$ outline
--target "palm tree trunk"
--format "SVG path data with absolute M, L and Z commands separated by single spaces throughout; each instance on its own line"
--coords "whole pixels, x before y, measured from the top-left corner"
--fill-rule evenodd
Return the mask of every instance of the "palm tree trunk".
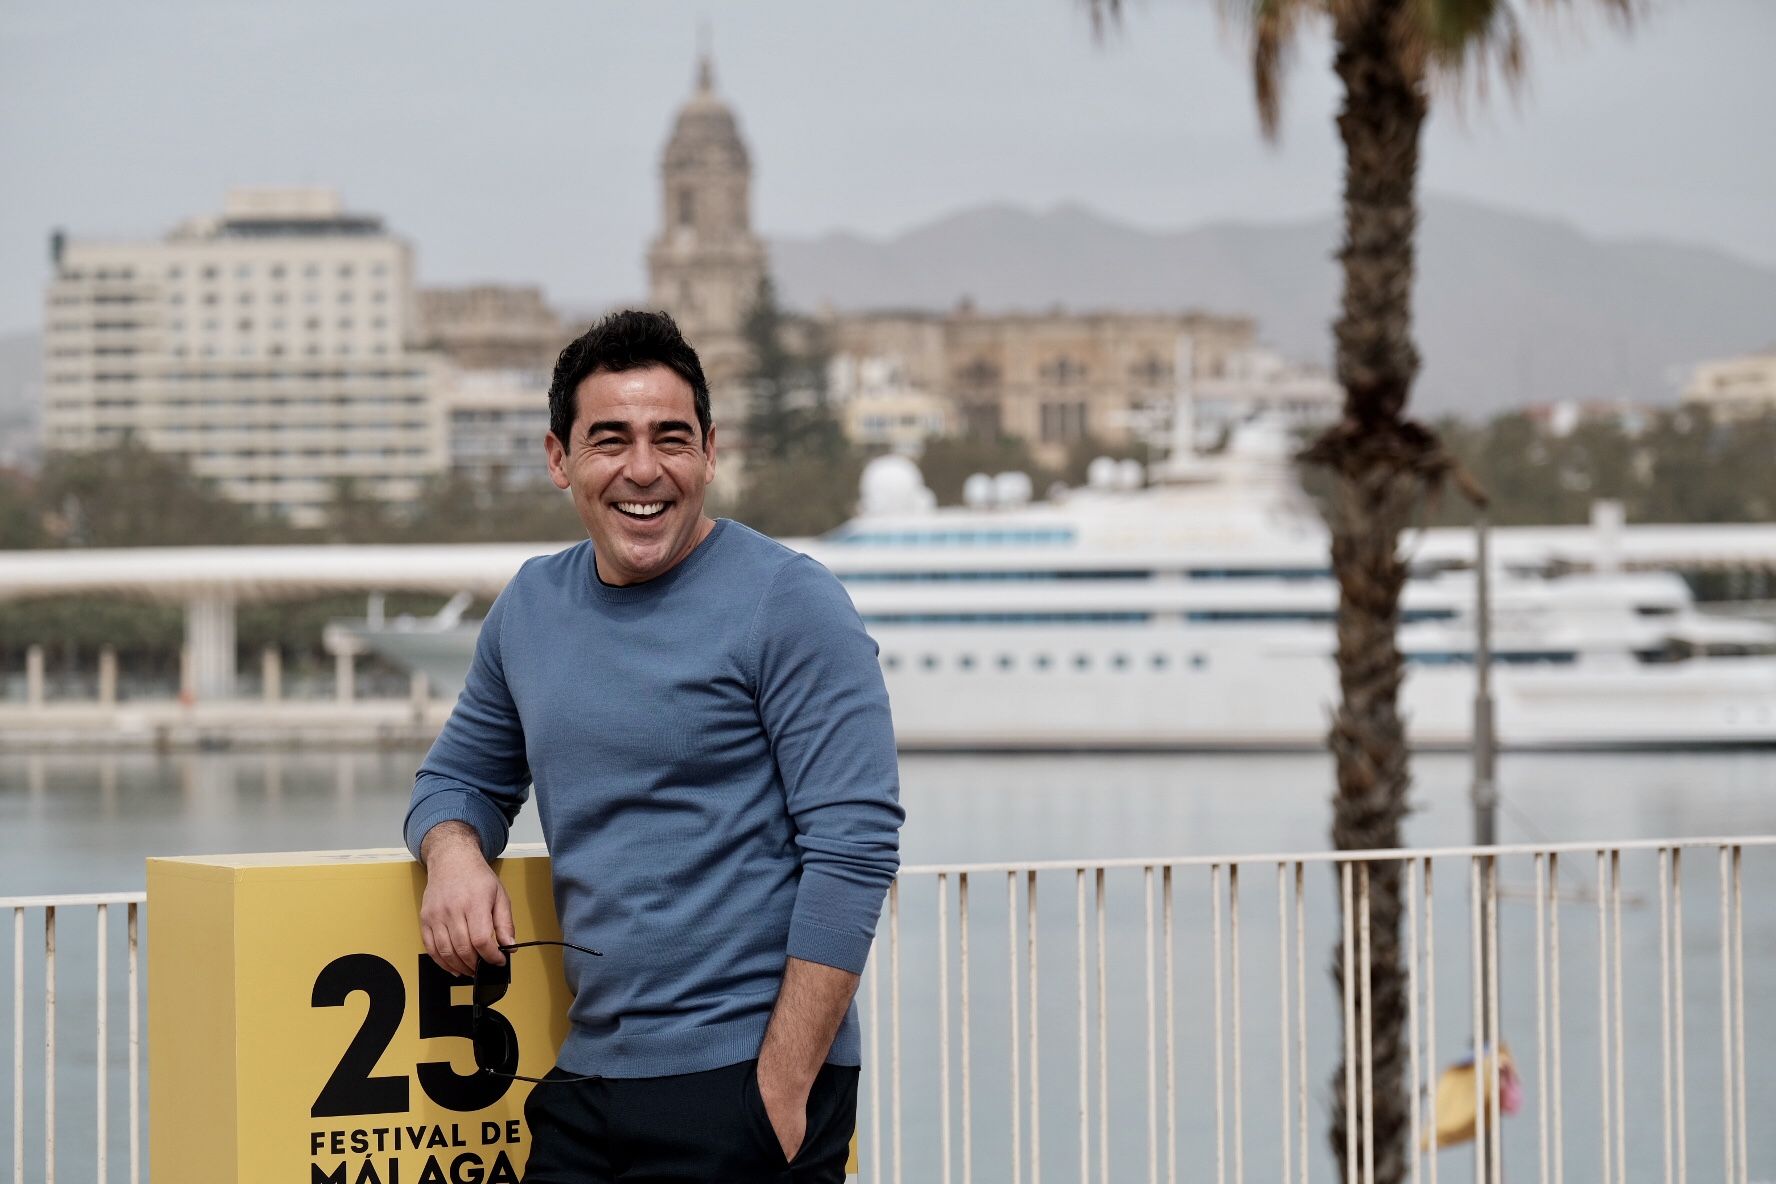
M 1336 373 L 1347 395 L 1342 420 L 1312 445 L 1304 458 L 1330 468 L 1334 483 L 1329 516 L 1333 569 L 1341 589 L 1336 656 L 1341 692 L 1330 735 L 1337 777 L 1332 837 L 1339 850 L 1399 847 L 1410 782 L 1405 726 L 1397 705 L 1403 670 L 1395 632 L 1406 567 L 1397 550 L 1398 535 L 1447 467 L 1434 435 L 1402 416 L 1419 361 L 1411 336 L 1410 298 L 1414 272 L 1415 192 L 1420 133 L 1427 107 L 1423 77 L 1395 39 L 1413 0 L 1366 0 L 1335 7 L 1336 70 L 1345 89 L 1338 125 L 1346 153 L 1343 305 L 1336 324 Z M 1402 876 L 1399 864 L 1380 864 L 1370 868 L 1372 1017 L 1357 1010 L 1358 1031 L 1369 1025 L 1372 1035 L 1372 1114 L 1376 1182 L 1392 1184 L 1406 1179 L 1410 1168 L 1408 1068 L 1405 1036 L 1406 988 L 1401 942 Z M 1362 1090 L 1349 1106 L 1342 1064 L 1333 1079 L 1332 1143 L 1340 1163 L 1348 1169 L 1346 1131 L 1356 1125 L 1359 1169 L 1362 1163 Z M 1341 952 L 1334 952 L 1334 979 L 1342 983 Z

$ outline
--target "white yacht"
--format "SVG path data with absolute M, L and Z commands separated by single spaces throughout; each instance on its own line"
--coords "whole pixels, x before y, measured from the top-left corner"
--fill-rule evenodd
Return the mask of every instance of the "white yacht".
M 1096 465 L 1090 485 L 1036 503 L 1022 474 L 972 478 L 965 507 L 934 508 L 915 465 L 902 457 L 880 458 L 866 470 L 860 516 L 820 539 L 791 541 L 843 579 L 879 648 L 900 742 L 906 749 L 1313 749 L 1323 747 L 1338 692 L 1333 652 L 1338 596 L 1324 527 L 1294 479 L 1287 430 L 1259 420 L 1238 428 L 1222 451 L 1147 475 L 1109 460 Z M 1776 626 L 1701 615 L 1681 578 L 1667 572 L 1560 574 L 1559 564 L 1506 544 L 1490 570 L 1492 681 L 1498 741 L 1505 748 L 1599 748 L 1776 745 Z M 1420 748 L 1464 747 L 1471 742 L 1477 674 L 1474 661 L 1477 581 L 1470 565 L 1442 545 L 1414 561 L 1403 599 L 1398 640 L 1406 662 L 1402 705 L 1411 741 Z M 454 693 L 467 667 L 476 623 L 434 628 L 419 622 L 369 632 L 370 644 L 431 674 L 435 684 Z

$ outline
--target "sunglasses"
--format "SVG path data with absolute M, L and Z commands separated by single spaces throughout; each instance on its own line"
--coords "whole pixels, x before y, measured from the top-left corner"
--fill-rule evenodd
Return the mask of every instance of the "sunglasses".
M 495 965 L 478 958 L 472 990 L 471 1033 L 476 1067 L 482 1074 L 533 1083 L 560 1083 L 595 1080 L 599 1075 L 540 1078 L 516 1073 L 518 1051 L 515 1033 L 508 1019 L 491 1009 L 506 995 L 511 979 L 510 959 L 503 965 Z M 501 951 L 508 954 L 520 948 L 543 946 L 557 946 L 602 958 L 601 952 L 563 941 L 533 940 L 498 946 Z

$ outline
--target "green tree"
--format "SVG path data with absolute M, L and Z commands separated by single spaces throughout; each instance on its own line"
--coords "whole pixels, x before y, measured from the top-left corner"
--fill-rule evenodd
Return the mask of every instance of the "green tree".
M 770 279 L 760 283 L 757 298 L 745 321 L 744 334 L 750 352 L 744 446 L 745 468 L 738 497 L 732 503 L 732 516 L 772 536 L 796 537 L 823 533 L 852 516 L 864 457 L 846 438 L 828 400 L 826 374 L 830 355 L 820 325 L 788 314 L 780 308 Z
M 51 454 L 37 480 L 36 499 L 52 544 L 103 547 L 210 545 L 240 544 L 278 540 L 285 533 L 280 523 L 258 517 L 250 507 L 222 496 L 211 483 L 194 475 L 181 457 L 151 450 L 127 437 L 115 447 L 91 452 Z
M 928 439 L 919 463 L 926 484 L 940 505 L 961 504 L 964 483 L 969 476 L 978 473 L 993 474 L 1015 471 L 1028 473 L 1038 495 L 1060 477 L 1036 460 L 1027 442 L 1020 437 L 1000 436 L 994 438 L 972 437 L 933 437 Z
M 34 484 L 23 474 L 0 469 L 0 550 L 16 550 L 40 547 L 46 542 L 41 509 L 34 495 Z
M 1332 565 L 1340 588 L 1336 657 L 1341 696 L 1329 737 L 1336 768 L 1332 837 L 1339 850 L 1400 847 L 1410 787 L 1407 741 L 1397 699 L 1404 671 L 1395 634 L 1407 564 L 1398 547 L 1399 534 L 1420 512 L 1429 494 L 1460 469 L 1434 432 L 1405 413 L 1420 361 L 1411 330 L 1420 140 L 1434 82 L 1521 74 L 1524 50 L 1515 6 L 1508 0 L 1223 0 L 1249 31 L 1258 113 L 1267 137 L 1277 132 L 1284 74 L 1298 32 L 1319 17 L 1329 22 L 1343 102 L 1336 120 L 1344 155 L 1341 307 L 1334 321 L 1337 377 L 1346 394 L 1342 417 L 1306 450 L 1304 459 L 1332 473 L 1329 521 Z M 1396 863 L 1371 866 L 1372 1013 L 1356 1015 L 1356 1024 L 1372 1032 L 1375 1180 L 1390 1184 L 1404 1179 L 1417 1149 L 1409 1147 L 1405 972 L 1400 941 L 1402 870 Z M 1365 1116 L 1347 1112 L 1341 1065 L 1333 1092 L 1332 1147 L 1346 1171 L 1346 1131 Z M 1119 17 L 1124 0 L 1086 0 L 1095 16 Z M 1626 20 L 1634 0 L 1594 0 Z

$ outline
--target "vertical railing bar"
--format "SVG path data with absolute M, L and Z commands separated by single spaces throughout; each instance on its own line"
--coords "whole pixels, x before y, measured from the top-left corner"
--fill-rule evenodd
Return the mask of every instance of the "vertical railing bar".
M 1109 1184 L 1109 1145 L 1107 991 L 1107 941 L 1105 868 L 1099 867 L 1095 872 L 1096 912 L 1097 1079 L 1098 1088 L 1099 1134 L 1098 1144 L 1100 1184 Z
M 1547 872 L 1545 855 L 1538 853 L 1534 860 L 1536 905 L 1535 920 L 1536 965 L 1537 1080 L 1538 1114 L 1538 1155 L 1540 1184 L 1549 1184 L 1549 1113 L 1547 1081 L 1548 1077 L 1546 960 L 1546 917 L 1547 909 L 1546 884 Z
M 1355 990 L 1353 981 L 1355 954 L 1355 923 L 1353 899 L 1353 873 L 1350 861 L 1340 861 L 1341 894 L 1342 972 L 1342 1000 L 1344 1027 L 1346 1174 L 1347 1184 L 1356 1184 L 1359 1166 L 1357 1141 L 1358 1135 Z
M 962 1176 L 964 1184 L 972 1184 L 972 1084 L 971 1061 L 970 952 L 969 877 L 966 871 L 958 873 L 959 986 L 961 1057 Z
M 901 957 L 899 890 L 899 878 L 891 882 L 889 896 L 890 926 L 890 1044 L 891 1136 L 893 1148 L 895 1184 L 902 1184 L 904 1160 L 902 1088 Z
M 1616 1128 L 1616 1160 L 1618 1184 L 1626 1184 L 1626 1136 L 1627 1118 L 1625 1102 L 1625 1076 L 1624 1002 L 1623 993 L 1620 850 L 1615 848 L 1610 852 L 1611 882 L 1613 997 L 1614 1018 L 1613 1022 Z
M 1225 1184 L 1225 1085 L 1223 1019 L 1222 921 L 1219 884 L 1220 878 L 1220 864 L 1210 864 L 1212 1006 L 1214 1033 L 1216 1178 L 1217 1184 Z
M 16 906 L 13 910 L 13 1072 L 12 1094 L 13 1108 L 13 1184 L 24 1184 L 24 1070 L 25 1052 L 24 1029 L 24 965 L 25 908 Z
M 1158 973 L 1154 932 L 1153 867 L 1147 864 L 1142 871 L 1146 1030 L 1147 1041 L 1146 1074 L 1148 1152 L 1148 1178 L 1151 1184 L 1158 1183 L 1158 1028 L 1156 982 Z
M 866 966 L 869 1006 L 866 1023 L 869 1052 L 868 1065 L 868 1077 L 870 1100 L 870 1167 L 869 1180 L 874 1184 L 882 1184 L 882 1098 L 880 1086 L 880 1014 L 882 1007 L 878 951 L 872 947 Z
M 1297 1134 L 1302 1153 L 1299 1158 L 1300 1184 L 1308 1184 L 1310 1157 L 1308 1153 L 1308 1073 L 1306 1041 L 1305 940 L 1305 863 L 1297 860 L 1294 865 L 1295 962 L 1296 982 L 1295 992 L 1297 1016 L 1296 1032 L 1297 1094 Z
M 1490 1140 L 1489 1155 L 1492 1184 L 1502 1184 L 1502 1100 L 1501 1081 L 1504 1046 L 1500 1017 L 1500 996 L 1498 930 L 1498 856 L 1489 854 L 1486 858 L 1486 888 L 1488 1032 L 1493 1051 L 1488 1072 L 1490 1096 L 1489 1128 Z
M 1232 991 L 1232 1095 L 1234 1121 L 1233 1151 L 1234 1159 L 1234 1177 L 1236 1184 L 1244 1184 L 1243 1161 L 1243 991 L 1239 894 L 1239 863 L 1230 863 L 1229 868 L 1229 891 L 1230 983 Z
M 1021 1128 L 1022 1104 L 1020 1041 L 1022 1037 L 1020 1007 L 1022 985 L 1019 977 L 1017 873 L 1013 870 L 1006 873 L 1008 920 L 1009 1016 L 1009 1065 L 1011 1150 L 1011 1184 L 1022 1184 L 1022 1133 Z
M 948 919 L 948 873 L 938 873 L 937 880 L 938 1029 L 940 1133 L 941 1180 L 949 1184 L 952 1177 L 951 1107 L 950 1002 Z
M 1659 851 L 1658 875 L 1659 879 L 1660 998 L 1661 1016 L 1661 1105 L 1664 1184 L 1672 1184 L 1673 1178 L 1671 989 L 1670 910 L 1670 849 L 1661 847 Z
M 1481 856 L 1472 854 L 1469 858 L 1471 1029 L 1473 1036 L 1473 1063 L 1472 1072 L 1475 1110 L 1474 1173 L 1475 1184 L 1484 1184 L 1489 1178 L 1487 1169 L 1488 1137 L 1488 1109 L 1485 1095 L 1487 1040 L 1485 1025 L 1483 940 L 1484 934 Z
M 1599 850 L 1596 859 L 1597 883 L 1598 997 L 1599 1016 L 1598 1039 L 1600 1066 L 1599 1098 L 1601 1105 L 1602 1172 L 1600 1178 L 1601 1184 L 1610 1184 L 1614 1179 L 1613 1165 L 1611 1045 L 1609 1034 L 1610 1021 L 1608 916 L 1607 853 Z
M 1674 1005 L 1673 1028 L 1675 1058 L 1674 1089 L 1676 1101 L 1676 1164 L 1678 1184 L 1687 1184 L 1687 1086 L 1685 1021 L 1686 1011 L 1684 921 L 1683 894 L 1681 865 L 1683 850 L 1675 845 L 1672 849 L 1672 904 L 1673 986 Z
M 108 1180 L 108 962 L 107 954 L 108 905 L 100 902 L 95 909 L 96 933 L 96 1034 L 95 1082 L 96 1094 L 95 1125 L 97 1139 L 95 1168 L 97 1181 L 102 1184 Z
M 1076 968 L 1078 1043 L 1078 1103 L 1077 1112 L 1080 1146 L 1080 1184 L 1089 1184 L 1091 1160 L 1090 1155 L 1089 1021 L 1088 1016 L 1087 925 L 1085 882 L 1086 869 L 1081 867 L 1076 870 Z
M 1724 1175 L 1729 1184 L 1738 1179 L 1735 1163 L 1737 1144 L 1734 1131 L 1736 1112 L 1734 1093 L 1735 1082 L 1732 1013 L 1732 960 L 1730 886 L 1730 854 L 1727 845 L 1719 847 L 1718 874 L 1721 989 L 1722 1103 L 1722 1122 Z
M 1436 1031 L 1436 945 L 1434 929 L 1434 901 L 1433 860 L 1428 856 L 1423 859 L 1424 885 L 1426 977 L 1426 1054 L 1427 1076 L 1437 1073 Z M 1434 1110 L 1427 1127 L 1429 1171 L 1429 1184 L 1438 1184 L 1438 1132 Z
M 1032 1184 L 1041 1184 L 1041 1139 L 1039 1009 L 1039 970 L 1037 917 L 1037 872 L 1032 870 L 1027 873 L 1026 922 L 1030 984 L 1029 998 L 1030 1082 L 1030 1168 Z
M 139 959 L 139 928 L 138 903 L 131 901 L 127 907 L 129 1008 L 128 1017 L 129 1047 L 129 1132 L 130 1184 L 140 1184 L 140 1052 L 138 963 Z
M 1177 1137 L 1175 981 L 1173 870 L 1169 865 L 1164 868 L 1162 876 L 1162 912 L 1165 979 L 1165 1047 L 1167 1154 L 1167 1184 L 1177 1184 Z
M 1373 1107 L 1374 1096 L 1373 1063 L 1373 1030 L 1374 1026 L 1372 970 L 1370 887 L 1370 866 L 1365 862 L 1359 867 L 1357 876 L 1358 914 L 1359 1005 L 1361 1017 L 1359 1026 L 1361 1062 L 1360 1076 L 1362 1108 L 1362 1153 L 1363 1175 L 1366 1184 L 1375 1184 Z
M 1551 1014 L 1551 1068 L 1546 1090 L 1551 1094 L 1554 1184 L 1564 1184 L 1564 1148 L 1562 1034 L 1562 1002 L 1560 921 L 1558 877 L 1559 853 L 1550 853 L 1548 860 L 1548 894 L 1550 903 L 1549 936 Z
M 54 1184 L 56 1173 L 56 1074 L 56 1005 L 57 1001 L 56 972 L 56 930 L 57 908 L 51 904 L 45 908 L 45 1081 L 44 1089 L 45 1169 L 45 1184 Z
M 1289 905 L 1286 863 L 1278 862 L 1276 873 L 1279 932 L 1279 1042 L 1281 1062 L 1280 1083 L 1282 1154 L 1281 1184 L 1290 1184 L 1293 1176 L 1293 1127 L 1291 1107 L 1291 1092 L 1294 1084 L 1291 1060 L 1289 966 Z
M 1744 917 L 1742 865 L 1743 861 L 1743 845 L 1733 846 L 1733 940 L 1735 952 L 1735 1010 L 1737 1034 L 1737 1126 L 1739 1141 L 1740 1184 L 1749 1184 L 1746 1064 L 1748 1047 L 1745 1033 L 1746 1013 L 1744 995 Z
M 1418 990 L 1419 937 L 1418 906 L 1419 865 L 1417 859 L 1407 861 L 1406 872 L 1407 935 L 1407 1014 L 1409 1069 L 1409 1176 L 1411 1184 L 1418 1184 L 1420 1173 L 1418 1150 L 1421 1138 L 1421 1073 L 1417 998 Z

